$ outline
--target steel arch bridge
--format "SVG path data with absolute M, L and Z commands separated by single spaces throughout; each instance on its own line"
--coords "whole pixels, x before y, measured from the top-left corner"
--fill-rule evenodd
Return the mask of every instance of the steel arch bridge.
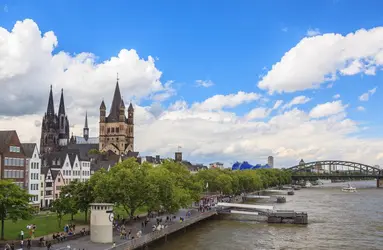
M 359 175 L 370 176 L 383 176 L 383 171 L 376 167 L 365 164 L 354 162 L 349 161 L 329 160 L 323 161 L 317 161 L 299 164 L 294 166 L 287 169 L 290 170 L 294 173 L 299 172 L 308 172 L 314 169 L 327 171 L 327 173 L 344 172 L 354 172 L 355 174 L 359 173 Z M 348 169 L 345 171 L 344 167 Z M 342 169 L 337 168 L 340 166 Z

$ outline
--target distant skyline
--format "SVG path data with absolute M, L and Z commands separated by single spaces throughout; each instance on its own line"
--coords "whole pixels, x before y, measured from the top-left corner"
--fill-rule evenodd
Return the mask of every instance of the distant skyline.
M 23 142 L 39 142 L 41 122 L 48 103 L 49 85 L 53 85 L 55 108 L 58 108 L 60 90 L 64 89 L 66 112 L 74 135 L 82 135 L 86 110 L 89 118 L 90 136 L 98 136 L 99 105 L 103 99 L 109 111 L 118 72 L 121 91 L 125 103 L 132 101 L 135 106 L 135 149 L 142 155 L 159 155 L 172 158 L 180 145 L 185 159 L 197 163 L 224 162 L 226 167 L 236 161 L 247 161 L 252 164 L 266 164 L 268 155 L 274 156 L 275 167 L 289 167 L 297 164 L 301 158 L 307 162 L 318 160 L 350 160 L 372 165 L 383 165 L 383 116 L 380 111 L 383 96 L 381 85 L 383 78 L 383 1 L 373 0 L 364 2 L 353 0 L 290 1 L 253 1 L 229 2 L 196 0 L 192 1 L 113 1 L 108 4 L 86 0 L 53 2 L 8 0 L 0 0 L 0 130 L 15 129 Z

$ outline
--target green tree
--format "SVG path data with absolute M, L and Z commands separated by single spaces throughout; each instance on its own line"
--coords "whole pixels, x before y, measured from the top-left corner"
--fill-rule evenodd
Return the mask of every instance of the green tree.
M 85 220 L 86 222 L 88 219 L 88 215 L 89 207 L 90 203 L 94 202 L 93 188 L 92 187 L 90 181 L 86 180 L 88 181 L 78 183 L 75 195 L 77 208 L 82 212 L 84 212 Z
M 77 203 L 78 195 L 77 188 L 78 190 L 79 182 L 76 180 L 74 180 L 67 185 L 62 187 L 60 194 L 61 199 L 62 198 L 65 198 L 65 200 L 67 203 L 66 209 L 66 213 L 71 215 L 71 219 L 73 222 L 74 215 L 78 213 L 79 208 Z
M 130 158 L 113 166 L 109 172 L 97 176 L 98 180 L 96 181 L 95 190 L 96 196 L 99 201 L 115 203 L 121 206 L 132 218 L 136 210 L 146 204 L 149 200 L 153 199 L 153 195 L 156 192 L 154 184 L 150 180 L 149 173 L 151 166 L 150 164 L 145 164 L 139 165 L 134 158 Z
M 4 223 L 6 219 L 11 219 L 12 221 L 16 221 L 19 219 L 28 219 L 32 216 L 33 210 L 29 204 L 29 200 L 30 196 L 27 191 L 21 188 L 9 180 L 0 180 L 0 207 L 1 229 L 1 240 L 4 240 Z
M 68 213 L 68 211 L 69 199 L 63 197 L 59 197 L 61 198 L 58 198 L 53 201 L 52 202 L 51 207 L 51 211 L 56 213 L 58 224 L 59 227 L 61 228 L 62 219 L 64 215 Z

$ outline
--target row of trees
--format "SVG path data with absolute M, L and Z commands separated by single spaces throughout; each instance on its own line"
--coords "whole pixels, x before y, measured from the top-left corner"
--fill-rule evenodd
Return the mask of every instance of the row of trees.
M 206 191 L 213 192 L 217 192 L 228 195 L 236 195 L 236 194 L 252 192 L 270 187 L 282 185 L 291 183 L 291 172 L 278 169 L 268 169 L 248 170 L 232 171 L 228 169 L 210 169 L 205 171 L 201 171 L 196 174 L 196 178 L 201 182 L 206 183 Z
M 64 216 L 68 214 L 72 216 L 79 212 L 84 212 L 86 221 L 88 217 L 89 204 L 95 202 L 104 202 L 113 203 L 120 207 L 131 217 L 140 209 L 144 208 L 149 212 L 161 210 L 169 213 L 173 213 L 184 207 L 188 207 L 193 202 L 199 200 L 204 191 L 217 192 L 227 195 L 238 194 L 245 192 L 250 192 L 273 186 L 285 184 L 291 182 L 290 172 L 276 169 L 266 169 L 237 171 L 214 169 L 202 170 L 195 174 L 191 174 L 185 166 L 170 160 L 164 162 L 160 165 L 155 167 L 148 163 L 139 164 L 133 159 L 129 159 L 117 164 L 108 171 L 104 170 L 97 171 L 87 182 L 78 182 L 74 181 L 62 188 L 59 198 L 53 201 L 51 210 L 56 213 L 59 227 Z M 33 211 L 28 203 L 30 197 L 25 190 L 20 188 L 10 181 L 0 180 L 0 218 L 2 222 L 2 239 L 4 234 L 4 219 L 26 219 L 30 217 Z
M 60 199 L 56 199 L 53 203 L 52 208 L 56 213 L 60 222 L 64 214 L 69 214 L 73 215 L 79 211 L 85 212 L 86 219 L 89 205 L 93 202 L 103 202 L 114 203 L 125 211 L 130 217 L 134 216 L 135 212 L 144 207 L 149 212 L 161 210 L 169 213 L 173 213 L 184 207 L 188 207 L 193 202 L 199 200 L 204 191 L 217 192 L 226 195 L 234 195 L 246 192 L 253 192 L 264 188 L 291 183 L 291 176 L 289 171 L 274 169 L 262 169 L 256 170 L 234 171 L 227 169 L 210 169 L 200 171 L 196 174 L 191 174 L 186 167 L 176 162 L 169 160 L 155 167 L 146 162 L 140 165 L 133 159 L 128 159 L 116 165 L 108 171 L 102 170 L 95 173 L 88 182 L 72 182 L 61 190 Z

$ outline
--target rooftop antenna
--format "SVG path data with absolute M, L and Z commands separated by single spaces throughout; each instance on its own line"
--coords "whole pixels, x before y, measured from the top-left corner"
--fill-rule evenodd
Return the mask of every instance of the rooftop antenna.
M 119 81 L 119 75 L 117 71 L 117 81 Z

